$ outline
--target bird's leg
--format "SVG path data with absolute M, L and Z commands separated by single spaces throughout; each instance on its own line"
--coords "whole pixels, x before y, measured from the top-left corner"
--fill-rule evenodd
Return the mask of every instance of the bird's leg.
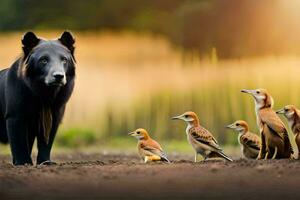
M 267 156 L 265 156 L 266 152 L 266 147 L 265 138 L 263 132 L 261 132 L 261 145 L 258 157 L 256 158 L 259 159 L 263 159 Z
M 278 151 L 278 147 L 275 147 L 274 153 L 271 159 L 275 159 L 277 155 Z
M 262 156 L 262 150 L 260 149 L 259 153 L 256 159 L 258 160 L 263 158 L 261 158 Z
M 264 158 L 266 161 L 268 158 L 269 152 L 267 151 Z
M 299 136 L 298 137 L 299 132 L 296 136 L 295 134 L 295 141 L 297 146 L 298 152 L 298 157 L 296 158 L 296 156 L 294 152 L 291 156 L 291 159 L 295 159 L 300 159 L 300 143 L 298 138 Z
M 195 152 L 194 162 L 197 162 L 198 158 L 197 160 L 198 155 L 198 154 L 199 153 Z
M 144 161 L 144 163 L 147 163 L 149 161 L 149 157 L 147 156 L 145 156 Z

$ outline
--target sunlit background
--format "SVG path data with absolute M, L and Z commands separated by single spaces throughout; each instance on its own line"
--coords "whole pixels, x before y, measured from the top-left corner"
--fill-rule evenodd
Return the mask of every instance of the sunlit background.
M 186 141 L 184 122 L 170 121 L 171 116 L 180 114 L 190 109 L 198 113 L 201 124 L 211 131 L 226 149 L 233 152 L 237 149 L 237 134 L 224 128 L 228 124 L 238 119 L 246 120 L 249 124 L 251 131 L 258 133 L 254 109 L 254 102 L 250 97 L 239 91 L 244 88 L 267 88 L 275 100 L 275 110 L 287 104 L 294 104 L 300 107 L 299 77 L 300 71 L 300 0 L 171 0 L 121 0 L 117 1 L 105 0 L 93 0 L 89 1 L 77 0 L 42 0 L 38 1 L 28 0 L 0 0 L 0 64 L 2 68 L 9 67 L 21 52 L 21 35 L 28 30 L 33 30 L 40 36 L 46 38 L 57 38 L 65 28 L 71 30 L 76 37 L 77 74 L 75 91 L 67 107 L 66 114 L 56 140 L 54 149 L 96 149 L 96 151 L 111 150 L 134 150 L 136 141 L 128 136 L 128 132 L 140 127 L 147 129 L 154 138 L 160 141 L 168 152 L 192 152 Z

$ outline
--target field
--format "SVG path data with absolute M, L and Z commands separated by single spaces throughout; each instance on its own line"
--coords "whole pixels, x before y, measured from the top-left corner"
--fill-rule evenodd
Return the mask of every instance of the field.
M 75 153 L 66 155 L 58 154 L 54 158 L 62 163 L 56 166 L 32 167 L 13 167 L 8 162 L 8 158 L 1 156 L 0 171 L 0 191 L 1 199 L 94 199 L 237 199 L 241 200 L 254 199 L 299 199 L 300 196 L 298 187 L 300 168 L 299 161 L 278 160 L 258 161 L 237 160 L 232 163 L 220 161 L 209 161 L 196 164 L 186 159 L 192 159 L 191 156 L 179 155 L 169 155 L 174 163 L 170 164 L 159 163 L 155 164 L 143 164 L 137 159 L 136 155 L 128 154 L 92 154 Z
M 217 48 L 204 57 L 199 57 L 193 52 L 187 53 L 169 43 L 165 38 L 157 35 L 122 32 L 83 32 L 75 33 L 77 40 L 77 74 L 75 91 L 67 107 L 66 113 L 53 148 L 54 158 L 60 164 L 46 167 L 36 166 L 12 167 L 8 146 L 0 146 L 0 196 L 6 199 L 97 199 L 101 198 L 108 199 L 156 198 L 165 199 L 204 199 L 211 198 L 234 199 L 260 199 L 268 197 L 274 199 L 299 199 L 297 184 L 300 180 L 297 175 L 300 171 L 298 161 L 279 160 L 275 161 L 249 161 L 240 159 L 240 152 L 237 142 L 237 135 L 223 127 L 240 118 L 248 122 L 252 131 L 257 133 L 253 100 L 239 91 L 245 88 L 267 88 L 275 99 L 274 109 L 278 109 L 287 104 L 300 105 L 299 77 L 300 71 L 300 58 L 293 56 L 271 56 L 266 57 L 229 60 L 219 60 Z M 227 154 L 236 159 L 233 163 L 214 161 L 193 163 L 193 151 L 186 141 L 185 127 L 183 123 L 170 121 L 171 116 L 180 114 L 190 109 L 198 113 L 201 124 L 213 133 Z M 149 130 L 151 136 L 159 141 L 172 160 L 173 164 L 142 164 L 136 155 L 136 140 L 126 134 L 140 126 Z M 2 34 L 0 36 L 0 66 L 4 68 L 9 66 L 21 52 L 20 33 Z M 41 36 L 46 38 L 57 37 L 58 33 L 47 33 L 40 32 Z M 295 148 L 293 137 L 290 131 L 291 140 Z

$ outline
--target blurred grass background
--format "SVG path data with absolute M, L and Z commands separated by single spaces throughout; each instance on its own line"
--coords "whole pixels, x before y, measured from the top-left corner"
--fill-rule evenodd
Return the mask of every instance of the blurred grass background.
M 173 47 L 171 43 L 163 37 L 126 32 L 122 33 L 106 32 L 102 33 L 91 32 L 89 33 L 74 33 L 77 37 L 77 49 L 76 53 L 78 65 L 75 91 L 68 105 L 64 120 L 55 142 L 56 147 L 67 148 L 84 148 L 95 147 L 113 149 L 136 149 L 135 139 L 127 136 L 128 132 L 140 127 L 146 128 L 155 139 L 161 141 L 167 149 L 182 151 L 191 151 L 186 141 L 185 126 L 183 122 L 169 120 L 172 116 L 180 114 L 188 110 L 192 110 L 198 113 L 201 124 L 211 131 L 222 145 L 233 146 L 237 147 L 237 134 L 223 128 L 228 124 L 238 119 L 243 119 L 248 122 L 253 132 L 258 132 L 254 109 L 254 103 L 252 98 L 239 91 L 244 88 L 267 88 L 275 99 L 275 110 L 287 104 L 299 105 L 299 81 L 298 77 L 300 61 L 299 57 L 285 56 L 272 56 L 260 58 L 251 58 L 219 60 L 213 51 L 211 56 L 202 60 L 192 53 L 189 54 Z M 6 48 L 0 48 L 0 60 L 2 66 L 9 66 L 20 50 L 20 33 L 0 35 L 0 43 L 5 43 Z M 56 32 L 48 33 L 38 32 L 43 37 L 55 37 L 60 33 Z
M 249 123 L 251 131 L 258 133 L 252 97 L 239 93 L 242 88 L 267 88 L 275 100 L 275 110 L 287 104 L 294 104 L 300 107 L 299 89 L 300 41 L 299 1 L 294 0 L 286 1 L 230 0 L 226 1 L 216 0 L 131 1 L 127 0 L 113 1 L 104 0 L 82 1 L 55 1 L 40 0 L 38 4 L 30 0 L 26 1 L 16 0 L 0 0 L 0 31 L 0 68 L 9 67 L 21 52 L 21 36 L 25 30 L 34 30 L 43 38 L 56 38 L 65 29 L 71 29 L 76 37 L 77 76 L 75 90 L 67 108 L 66 113 L 55 142 L 55 150 L 66 149 L 87 151 L 90 149 L 98 151 L 106 149 L 110 151 L 118 150 L 135 151 L 136 145 L 135 139 L 127 136 L 128 132 L 140 127 L 147 129 L 152 137 L 159 141 L 167 151 L 193 152 L 186 141 L 185 123 L 169 119 L 190 109 L 198 113 L 200 123 L 213 133 L 221 144 L 229 151 L 234 153 L 238 151 L 237 134 L 223 128 L 239 118 L 245 120 Z M 7 153 L 9 148 L 0 146 Z

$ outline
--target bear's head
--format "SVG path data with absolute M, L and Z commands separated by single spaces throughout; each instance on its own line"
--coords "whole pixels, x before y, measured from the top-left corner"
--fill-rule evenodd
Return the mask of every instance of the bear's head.
M 65 31 L 58 39 L 52 40 L 46 40 L 38 37 L 32 32 L 26 32 L 22 39 L 23 49 L 23 56 L 21 62 L 22 65 L 21 70 L 21 75 L 32 85 L 46 87 L 58 88 L 63 86 L 67 84 L 69 80 L 73 79 L 75 75 L 75 66 L 74 49 L 75 40 L 70 32 Z

